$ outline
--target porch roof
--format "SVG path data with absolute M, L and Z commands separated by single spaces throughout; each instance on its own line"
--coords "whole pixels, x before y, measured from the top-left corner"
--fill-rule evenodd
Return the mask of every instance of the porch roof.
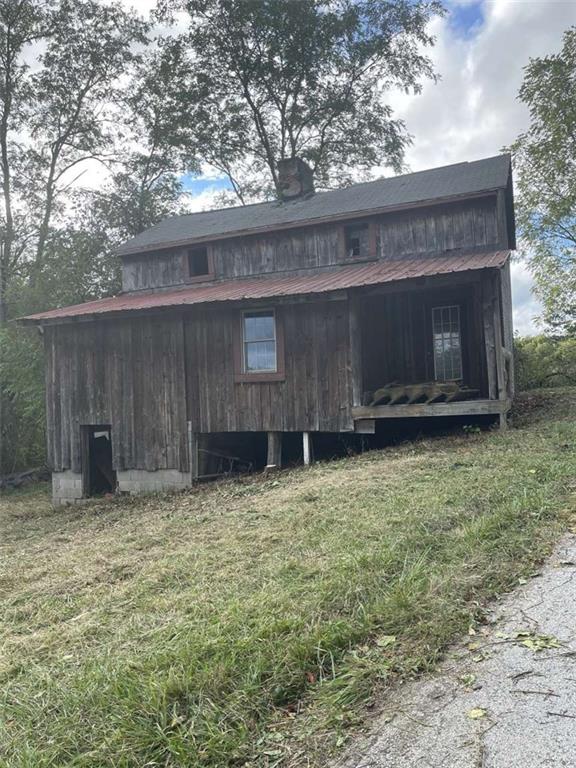
M 129 293 L 34 314 L 20 319 L 24 323 L 67 322 L 82 318 L 106 316 L 111 314 L 224 302 L 254 300 L 279 297 L 320 294 L 423 277 L 500 267 L 504 265 L 510 254 L 509 250 L 470 254 L 381 261 L 335 268 L 320 272 L 283 276 L 275 275 L 198 284 L 166 290 L 144 291 Z

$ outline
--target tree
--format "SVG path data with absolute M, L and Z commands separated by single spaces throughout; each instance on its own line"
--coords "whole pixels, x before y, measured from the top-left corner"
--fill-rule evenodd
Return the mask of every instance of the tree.
M 109 160 L 114 130 L 114 107 L 120 97 L 122 82 L 137 59 L 135 43 L 146 43 L 146 23 L 114 2 L 101 3 L 96 0 L 4 0 L 0 5 L 0 178 L 3 194 L 0 224 L 2 235 L 2 265 L 0 285 L 0 321 L 7 318 L 6 296 L 11 278 L 25 272 L 33 283 L 41 271 L 54 217 L 66 213 L 66 192 L 91 161 Z M 40 52 L 31 68 L 27 61 L 30 55 L 30 43 L 37 43 Z
M 434 78 L 432 64 L 421 50 L 434 42 L 426 27 L 432 18 L 443 11 L 439 3 L 420 0 L 235 0 L 167 0 L 168 9 L 188 11 L 190 29 L 167 43 L 163 54 L 171 58 L 175 75 L 171 104 L 175 117 L 173 122 L 181 126 L 184 113 L 203 149 L 203 158 L 228 176 L 241 202 L 257 192 L 280 194 L 276 166 L 279 159 L 301 156 L 312 166 L 318 187 L 343 186 L 381 164 L 400 171 L 409 137 L 403 122 L 395 117 L 385 95 L 392 87 L 418 93 L 423 78 Z
M 576 334 L 576 27 L 565 31 L 561 52 L 546 57 L 531 59 L 525 70 L 525 77 L 519 93 L 520 100 L 529 107 L 530 115 L 530 127 L 512 146 L 516 175 L 517 197 L 517 211 L 522 253 L 527 259 L 535 279 L 536 292 L 544 306 L 543 319 L 551 330 Z

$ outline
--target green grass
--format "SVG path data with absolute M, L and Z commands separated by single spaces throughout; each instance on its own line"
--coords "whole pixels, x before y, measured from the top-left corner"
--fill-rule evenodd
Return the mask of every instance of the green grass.
M 76 767 L 289 765 L 320 764 L 352 735 L 373 701 L 395 680 L 432 667 L 451 640 L 481 618 L 485 602 L 529 575 L 568 522 L 576 476 L 576 392 L 565 390 L 553 401 L 538 395 L 523 401 L 514 430 L 431 440 L 284 473 L 274 478 L 219 483 L 182 494 L 103 501 L 67 510 L 51 510 L 45 488 L 10 494 L 0 498 L 0 637 L 0 765 L 15 768 Z

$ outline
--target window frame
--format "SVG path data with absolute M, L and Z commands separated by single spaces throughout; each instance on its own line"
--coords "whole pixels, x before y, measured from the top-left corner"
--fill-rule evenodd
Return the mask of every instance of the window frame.
M 235 382 L 239 383 L 250 382 L 264 382 L 285 381 L 284 352 L 284 338 L 282 318 L 277 308 L 266 306 L 268 307 L 253 307 L 242 309 L 239 313 L 237 328 L 234 339 Z M 245 350 L 246 342 L 244 335 L 245 326 L 244 322 L 245 316 L 257 313 L 266 313 L 274 317 L 276 364 L 275 370 L 247 371 L 246 366 Z
M 440 382 L 462 382 L 464 379 L 464 359 L 463 338 L 462 309 L 461 305 L 456 303 L 450 304 L 439 304 L 430 306 L 430 317 L 432 336 L 432 354 L 434 370 L 434 380 Z M 458 319 L 458 329 L 459 347 L 460 367 L 459 376 L 450 378 L 439 378 L 438 373 L 437 358 L 435 344 L 435 332 L 434 313 L 439 310 L 456 310 Z M 442 331 L 443 336 L 446 332 Z
M 377 236 L 377 223 L 372 220 L 350 220 L 342 223 L 341 230 L 341 241 L 342 259 L 344 263 L 361 263 L 364 261 L 372 261 L 378 259 Z M 348 230 L 361 227 L 367 229 L 367 252 L 356 256 L 350 255 L 348 247 Z
M 212 248 L 208 245 L 200 244 L 189 246 L 185 249 L 183 255 L 185 275 L 186 275 L 186 282 L 189 283 L 205 282 L 214 279 L 214 261 Z M 199 249 L 206 249 L 207 264 L 208 270 L 205 274 L 197 275 L 192 275 L 190 272 L 190 257 L 193 251 L 201 250 Z

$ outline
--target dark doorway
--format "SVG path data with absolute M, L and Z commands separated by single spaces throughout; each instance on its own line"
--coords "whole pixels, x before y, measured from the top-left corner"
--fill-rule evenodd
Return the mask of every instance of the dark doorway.
M 116 474 L 113 468 L 112 459 L 111 429 L 109 425 L 82 426 L 82 458 L 83 492 L 84 497 L 96 496 L 114 492 L 116 488 Z

